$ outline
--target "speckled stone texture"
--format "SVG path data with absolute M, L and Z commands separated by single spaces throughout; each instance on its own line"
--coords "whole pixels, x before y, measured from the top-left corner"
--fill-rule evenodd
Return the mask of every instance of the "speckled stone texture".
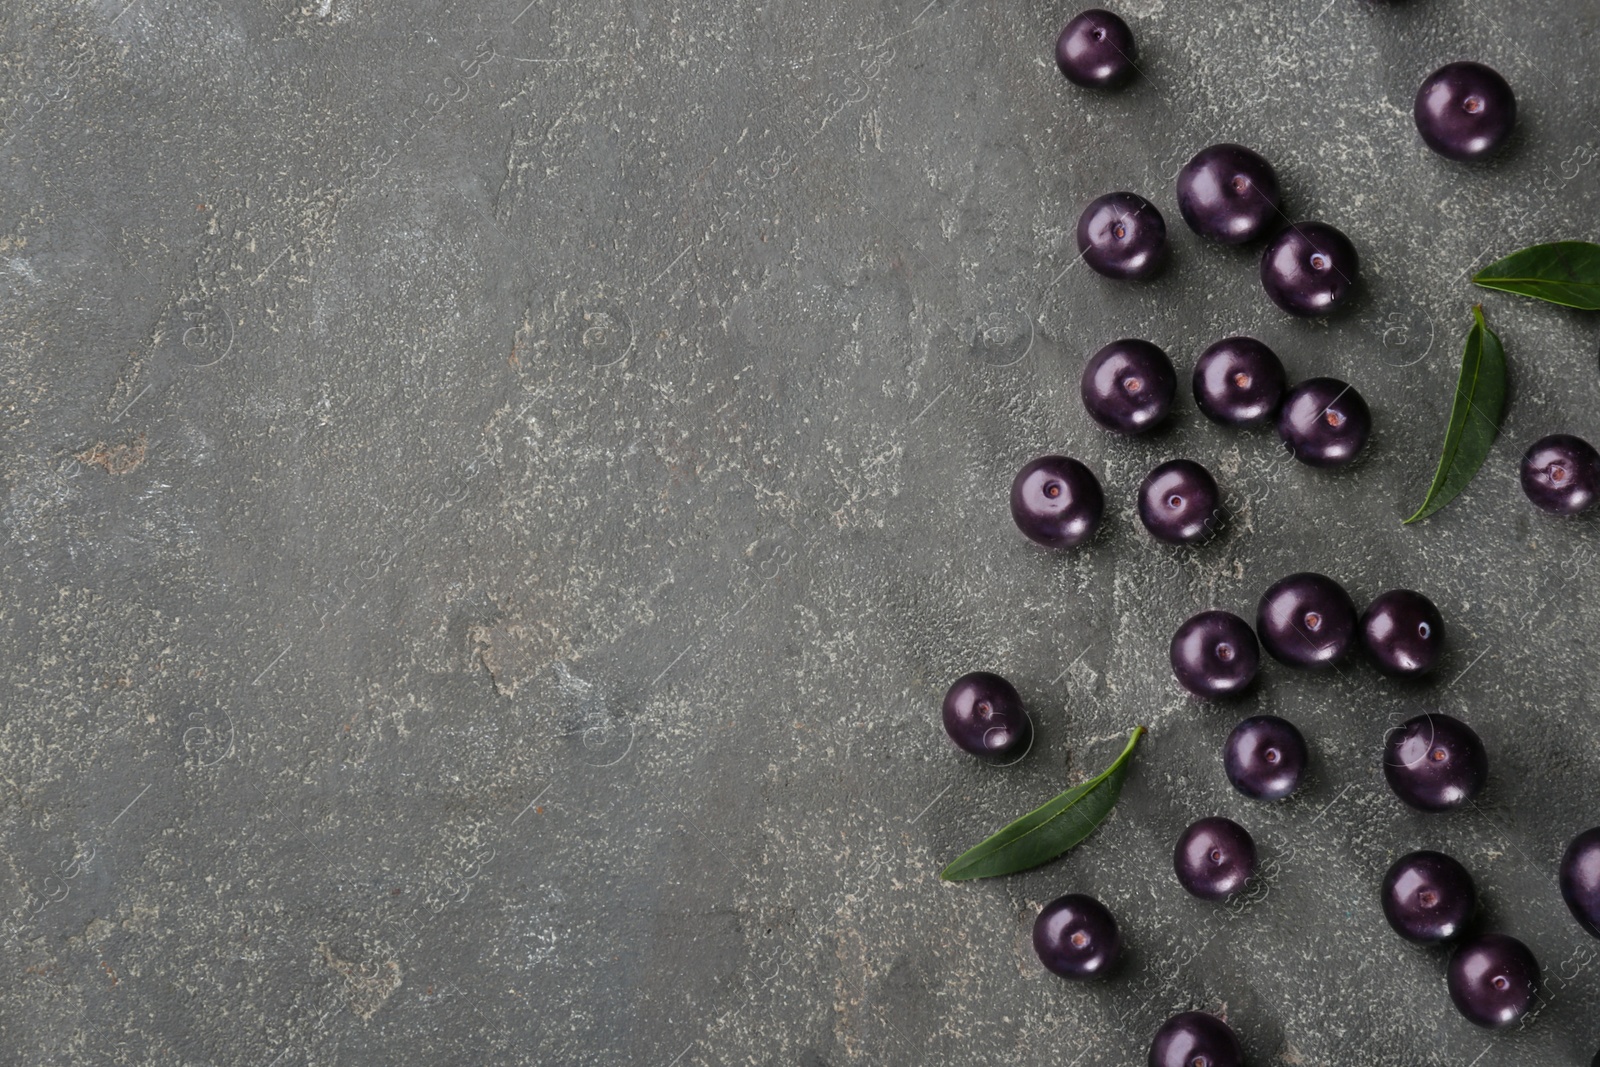
M 20 0 L 0 6 L 0 912 L 0 1062 L 21 1065 L 1061 1065 L 1123 1067 L 1176 1010 L 1224 1011 L 1254 1066 L 1530 1067 L 1585 1062 L 1600 1042 L 1600 946 L 1566 915 L 1555 872 L 1569 837 L 1600 820 L 1596 520 L 1552 521 L 1522 499 L 1516 462 L 1529 441 L 1558 430 L 1600 440 L 1596 318 L 1472 289 L 1470 270 L 1535 240 L 1600 237 L 1600 136 L 1592 90 L 1600 7 L 1549 0 L 1125 4 L 1144 74 L 1121 93 L 1085 93 L 1060 78 L 1050 48 L 1074 7 L 969 0 L 663 4 L 609 0 Z M 1150 285 L 1113 284 L 1078 265 L 1071 227 L 1094 195 L 1130 188 L 1176 219 L 1172 179 L 1196 150 L 1220 140 L 1252 146 L 1278 170 L 1289 215 L 1337 224 L 1359 247 L 1363 278 L 1353 305 L 1329 322 L 1289 320 L 1259 290 L 1255 248 L 1222 249 L 1174 228 L 1172 262 Z M 1312 677 L 1268 665 L 1254 694 L 1232 707 L 1188 700 L 1164 663 L 1172 630 L 1203 607 L 1248 614 L 1272 580 L 1300 569 L 1329 573 L 1362 603 L 1394 586 L 1422 590 L 1443 610 L 1453 641 L 1433 681 L 1403 686 L 1360 666 Z M 1147 337 L 1171 353 L 1183 382 L 1208 343 L 1241 332 L 1268 342 L 1296 380 L 1324 374 L 1352 382 L 1374 407 L 1375 437 L 1355 469 L 1319 472 L 1282 457 L 1271 434 L 1214 427 L 1181 394 L 1170 428 L 1146 441 L 1097 430 L 1077 398 L 1082 360 L 1116 337 Z M 1481 886 L 1488 924 L 1529 944 L 1550 978 L 1538 1017 L 1522 1031 L 1485 1035 L 1452 1011 L 1440 954 L 1404 945 L 1384 925 L 1377 886 L 1395 857 L 1424 846 L 1458 856 Z M 1062 862 L 1007 880 L 944 886 L 936 873 L 966 845 L 1110 761 L 1136 721 L 1150 726 L 1115 817 Z M 1473 301 L 1504 338 L 1515 383 L 1503 433 L 1478 480 L 1437 518 L 1402 529 L 1430 480 Z M 1432 708 L 1463 717 L 1489 746 L 1492 782 L 1473 808 L 1444 818 L 1409 812 L 1388 793 L 1378 761 L 1385 727 Z M 1517 89 L 1520 126 L 1502 158 L 1462 167 L 1424 148 L 1410 106 L 1425 74 L 1458 57 L 1494 65 Z M 1046 451 L 1082 457 L 1107 486 L 1107 525 L 1088 547 L 1052 556 L 1017 535 L 1005 504 L 1012 474 Z M 1039 727 L 1028 759 L 1000 770 L 963 757 L 942 736 L 938 701 L 953 677 L 984 668 L 1015 681 Z M 1028 940 L 1038 906 L 1067 891 L 1103 899 L 1126 933 L 1125 966 L 1108 981 L 1069 987 L 1040 968 Z M 1213 470 L 1231 513 L 1222 537 L 1196 550 L 1165 549 L 1137 531 L 1132 493 L 1150 467 L 1180 456 Z M 1183 826 L 1210 814 L 1239 820 L 1262 849 L 1258 888 L 1231 906 L 1194 901 L 1172 879 L 1170 850 Z M 1221 741 L 1250 713 L 1293 720 L 1312 748 L 1308 786 L 1281 805 L 1251 804 L 1223 776 Z

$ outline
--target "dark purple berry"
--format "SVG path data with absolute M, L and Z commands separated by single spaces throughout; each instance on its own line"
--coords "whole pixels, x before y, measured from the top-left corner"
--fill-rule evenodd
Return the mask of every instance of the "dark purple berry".
M 1384 772 L 1391 789 L 1406 804 L 1423 811 L 1440 812 L 1451 810 L 1468 802 L 1482 789 L 1488 774 L 1487 757 L 1481 741 L 1472 729 L 1454 717 L 1440 713 L 1416 716 L 1388 734 L 1385 749 Z
M 1126 22 L 1114 13 L 1100 9 L 1090 9 L 1079 14 L 1066 25 L 1057 39 L 1055 52 L 1058 68 L 1070 82 L 1088 88 L 1117 88 L 1129 82 L 1137 70 L 1135 64 L 1136 51 L 1134 37 Z
M 1585 440 L 1568 434 L 1554 434 L 1540 439 L 1528 448 L 1521 462 L 1521 485 L 1529 500 L 1542 510 L 1561 515 L 1575 514 L 1592 506 L 1600 493 L 1600 454 Z
M 1287 313 L 1302 317 L 1326 316 L 1345 303 L 1352 293 L 1357 275 L 1358 259 L 1355 247 L 1342 232 L 1322 222 L 1310 221 L 1295 224 L 1282 232 L 1268 245 L 1261 259 L 1260 276 L 1263 287 L 1271 300 Z
M 1093 535 L 1103 515 L 1104 499 L 1099 481 L 1087 467 L 1077 460 L 1057 455 L 1048 455 L 1033 460 L 1019 471 L 1011 486 L 1010 507 L 1016 525 L 1030 539 L 1049 548 L 1069 548 L 1081 544 Z
M 1600 826 L 1582 832 L 1570 843 L 1562 858 L 1559 879 L 1562 895 L 1574 917 L 1585 930 L 1595 937 L 1600 937 Z
M 1237 725 L 1225 743 L 1223 751 L 1224 768 L 1228 778 L 1238 791 L 1253 799 L 1276 800 L 1292 794 L 1302 782 L 1308 760 L 1307 746 L 1302 734 L 1292 723 L 1274 716 L 1256 716 L 1244 720 Z
M 1495 153 L 1508 139 L 1515 123 L 1516 103 L 1512 89 L 1502 76 L 1492 69 L 1479 63 L 1465 61 L 1448 64 L 1429 75 L 1417 92 L 1414 103 L 1414 120 L 1424 142 L 1435 152 L 1449 159 L 1466 162 L 1481 160 Z
M 1201 464 L 1181 459 L 1164 462 L 1149 473 L 1138 490 L 1138 510 L 1141 521 L 1149 533 L 1158 540 L 1171 544 L 1196 544 L 1211 537 L 1221 524 L 1220 492 L 1213 477 Z
M 1240 244 L 1254 239 L 1264 233 L 1278 218 L 1281 198 L 1277 177 L 1269 163 L 1258 154 L 1240 145 L 1226 143 L 1211 146 L 1196 154 L 1179 173 L 1177 180 L 1177 198 L 1180 212 L 1191 229 L 1201 236 L 1229 244 Z
M 1115 963 L 1121 948 L 1121 936 L 1116 922 L 1110 911 L 1094 898 L 1079 894 L 1068 894 L 1058 898 L 1044 907 L 1035 922 L 1032 935 L 1034 948 L 1044 966 L 1058 976 L 1079 979 L 1101 976 Z
M 1346 658 L 1355 645 L 1357 621 L 1355 606 L 1348 594 L 1337 582 L 1321 574 L 1302 572 L 1285 577 L 1268 588 L 1259 601 L 1256 631 L 1261 643 L 1273 657 L 1293 668 L 1316 669 L 1332 666 Z
M 1151 342 L 1135 339 L 1122 339 L 1106 345 L 1089 358 L 1081 377 L 1080 390 L 1086 410 L 1097 423 L 1106 429 L 1125 434 L 1140 434 L 1159 424 L 1169 412 L 1176 390 L 1176 374 L 1165 352 Z
M 1147 1063 L 1149 1067 L 1243 1067 L 1243 1050 L 1233 1030 L 1224 1022 L 1209 1013 L 1185 1012 L 1171 1018 L 1157 1031 L 1150 1046 Z
M 1419 943 L 1436 943 L 1446 941 L 1459 935 L 1476 908 L 1476 893 L 1470 873 L 1457 861 L 1444 853 L 1422 850 L 1404 855 L 1390 867 L 1382 882 L 1381 901 L 1386 919 L 1398 935 L 1407 940 Z
M 1169 656 L 1174 674 L 1179 684 L 1196 696 L 1211 698 L 1230 696 L 1242 692 L 1253 681 L 1259 666 L 1259 650 L 1256 636 L 1247 623 L 1234 614 L 1219 610 L 1209 610 L 1194 615 L 1179 627 L 1171 641 Z
M 1533 1007 L 1539 980 L 1539 966 L 1531 951 L 1519 940 L 1504 934 L 1485 934 L 1463 945 L 1449 962 L 1447 982 L 1451 999 L 1463 1016 L 1476 1025 L 1487 1028 L 1502 1028 L 1517 1022 Z
M 1296 459 L 1313 467 L 1338 467 L 1352 462 L 1366 443 L 1371 429 L 1370 411 L 1361 395 L 1344 382 L 1331 378 L 1313 378 L 1299 384 L 1289 391 L 1279 412 L 1278 427 L 1280 438 Z
M 1380 671 L 1391 676 L 1415 677 L 1428 673 L 1436 666 L 1442 651 L 1445 633 L 1442 616 L 1431 600 L 1419 593 L 1407 590 L 1392 590 L 1382 594 L 1369 604 L 1361 618 L 1362 639 L 1369 656 Z
M 1005 679 L 990 672 L 973 672 L 958 678 L 947 691 L 942 706 L 943 724 L 949 739 L 967 753 L 1000 760 L 1026 749 L 1031 739 L 1032 728 L 1018 691 Z
M 1179 883 L 1190 893 L 1203 899 L 1220 900 L 1237 892 L 1245 886 L 1254 872 L 1256 861 L 1255 845 L 1249 833 L 1236 823 L 1222 817 L 1209 817 L 1196 821 L 1181 835 L 1174 852 L 1174 867 Z
M 1114 192 L 1095 199 L 1084 209 L 1077 226 L 1077 243 L 1084 260 L 1096 272 L 1110 278 L 1140 280 L 1152 278 L 1164 265 L 1168 249 L 1165 223 L 1160 213 L 1149 201 L 1131 192 Z
M 1208 418 L 1225 425 L 1250 426 L 1262 424 L 1276 415 L 1287 387 L 1286 375 L 1281 361 L 1268 346 L 1253 338 L 1240 336 L 1218 341 L 1203 352 L 1196 363 L 1193 376 L 1193 389 L 1197 405 Z

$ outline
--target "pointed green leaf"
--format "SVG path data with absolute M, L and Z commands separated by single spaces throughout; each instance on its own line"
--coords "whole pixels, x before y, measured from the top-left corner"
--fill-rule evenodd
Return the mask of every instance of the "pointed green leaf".
M 1426 518 L 1441 509 L 1464 489 L 1482 465 L 1494 441 L 1504 408 L 1506 385 L 1506 364 L 1502 345 L 1497 335 L 1486 326 L 1481 306 L 1473 308 L 1474 321 L 1467 338 L 1454 399 L 1447 424 L 1439 465 L 1422 505 L 1404 522 L 1408 524 Z
M 1089 836 L 1111 812 L 1118 799 L 1133 752 L 1146 727 L 1137 726 L 1119 757 L 1100 775 L 1062 793 L 1038 809 L 1013 822 L 957 858 L 941 874 L 942 880 L 957 881 L 1005 875 L 1031 868 L 1056 858 Z
M 1527 247 L 1490 265 L 1475 275 L 1472 281 L 1483 287 L 1535 298 L 1581 310 L 1600 310 L 1600 245 L 1581 241 L 1563 241 Z

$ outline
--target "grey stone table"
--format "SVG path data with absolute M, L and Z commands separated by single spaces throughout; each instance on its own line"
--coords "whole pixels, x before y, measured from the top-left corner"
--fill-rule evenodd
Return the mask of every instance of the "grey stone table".
M 1054 72 L 1048 49 L 1071 8 L 990 0 L 666 4 L 557 0 L 19 0 L 0 11 L 0 460 L 0 785 L 0 1062 L 7 1064 L 1133 1065 L 1168 1012 L 1225 1010 L 1257 1066 L 1585 1064 L 1600 1040 L 1600 946 L 1568 919 L 1553 882 L 1564 842 L 1600 817 L 1600 727 L 1595 716 L 1596 523 L 1538 516 L 1514 483 L 1520 449 L 1547 431 L 1599 436 L 1596 319 L 1472 289 L 1470 268 L 1534 240 L 1596 236 L 1600 165 L 1595 4 L 1128 1 L 1145 76 L 1117 95 L 1077 92 Z M 1358 469 L 1322 474 L 1284 460 L 1271 438 L 1206 425 L 1185 396 L 1170 430 L 1147 441 L 1110 440 L 1081 411 L 1075 382 L 1086 354 L 1121 335 L 1154 339 L 1187 371 L 1202 346 L 1233 331 L 1261 336 L 1297 375 L 1346 377 L 1373 402 L 1376 437 Z M 1362 601 L 1395 585 L 1421 588 L 1444 609 L 1453 643 L 1437 681 L 1400 687 L 1361 667 L 1314 678 L 1272 667 L 1241 707 L 1200 707 L 1177 692 L 1163 662 L 1170 631 L 1200 606 L 1248 612 L 1267 583 L 1299 568 L 1334 574 Z M 1252 252 L 1201 246 L 1177 221 L 1170 180 L 1191 152 L 1222 139 L 1251 143 L 1278 166 L 1292 215 L 1334 221 L 1360 246 L 1364 284 L 1353 307 L 1327 322 L 1291 322 L 1262 298 Z M 1420 845 L 1451 850 L 1479 879 L 1490 924 L 1527 940 L 1551 977 L 1538 1018 L 1518 1033 L 1477 1032 L 1449 1007 L 1441 955 L 1402 945 L 1381 922 L 1374 885 L 1392 858 Z M 1003 881 L 946 886 L 937 870 L 987 831 L 1105 764 L 1137 721 L 1151 726 L 1118 811 L 1097 836 L 1059 863 Z M 1428 483 L 1473 301 L 1506 339 L 1515 387 L 1502 438 L 1472 488 L 1428 524 L 1401 528 Z M 1461 714 L 1491 746 L 1493 782 L 1475 809 L 1449 818 L 1408 813 L 1385 790 L 1377 756 L 1385 726 L 1421 708 Z M 1413 89 L 1434 66 L 1464 56 L 1497 66 L 1520 94 L 1520 132 L 1501 161 L 1462 168 L 1424 151 L 1409 121 Z M 1067 556 L 1038 552 L 1013 530 L 1003 500 L 1014 469 L 1046 449 L 1076 453 L 1102 474 L 1113 506 L 1101 539 Z M 1118 187 L 1151 195 L 1175 227 L 1171 269 L 1150 285 L 1118 286 L 1077 268 L 1071 228 L 1084 201 Z M 1014 678 L 1040 723 L 1032 755 L 1005 771 L 974 766 L 942 738 L 936 704 L 955 674 L 982 667 Z M 1130 522 L 1130 492 L 1150 465 L 1179 454 L 1214 467 L 1234 514 L 1225 536 L 1197 552 L 1159 548 Z M 1123 919 L 1129 959 L 1112 981 L 1074 988 L 1042 972 L 1027 943 L 1038 904 L 1068 889 L 1100 895 Z M 1279 806 L 1252 805 L 1227 787 L 1216 751 L 1236 718 L 1282 713 L 1310 736 L 1316 773 L 1303 794 Z M 1262 842 L 1267 872 L 1248 902 L 1210 907 L 1179 892 L 1168 850 L 1188 820 L 1215 813 L 1242 820 Z

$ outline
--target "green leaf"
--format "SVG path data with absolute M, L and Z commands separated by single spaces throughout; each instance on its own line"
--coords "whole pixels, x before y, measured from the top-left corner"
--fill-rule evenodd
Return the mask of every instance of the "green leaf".
M 956 881 L 998 876 L 1029 869 L 1056 858 L 1088 837 L 1108 816 L 1118 800 L 1134 748 L 1146 729 L 1138 725 L 1118 758 L 1100 775 L 1064 792 L 1031 813 L 1021 817 L 957 858 L 940 874 L 943 880 Z
M 1506 387 L 1506 366 L 1503 348 L 1497 335 L 1487 327 L 1480 305 L 1473 308 L 1474 321 L 1467 338 L 1454 399 L 1447 424 L 1439 465 L 1423 503 L 1404 523 L 1408 524 L 1430 516 L 1445 506 L 1465 488 L 1483 464 L 1498 430 L 1504 406 Z
M 1535 298 L 1581 310 L 1600 310 L 1600 245 L 1581 241 L 1563 241 L 1527 247 L 1490 265 L 1474 275 L 1473 281 L 1483 287 Z

